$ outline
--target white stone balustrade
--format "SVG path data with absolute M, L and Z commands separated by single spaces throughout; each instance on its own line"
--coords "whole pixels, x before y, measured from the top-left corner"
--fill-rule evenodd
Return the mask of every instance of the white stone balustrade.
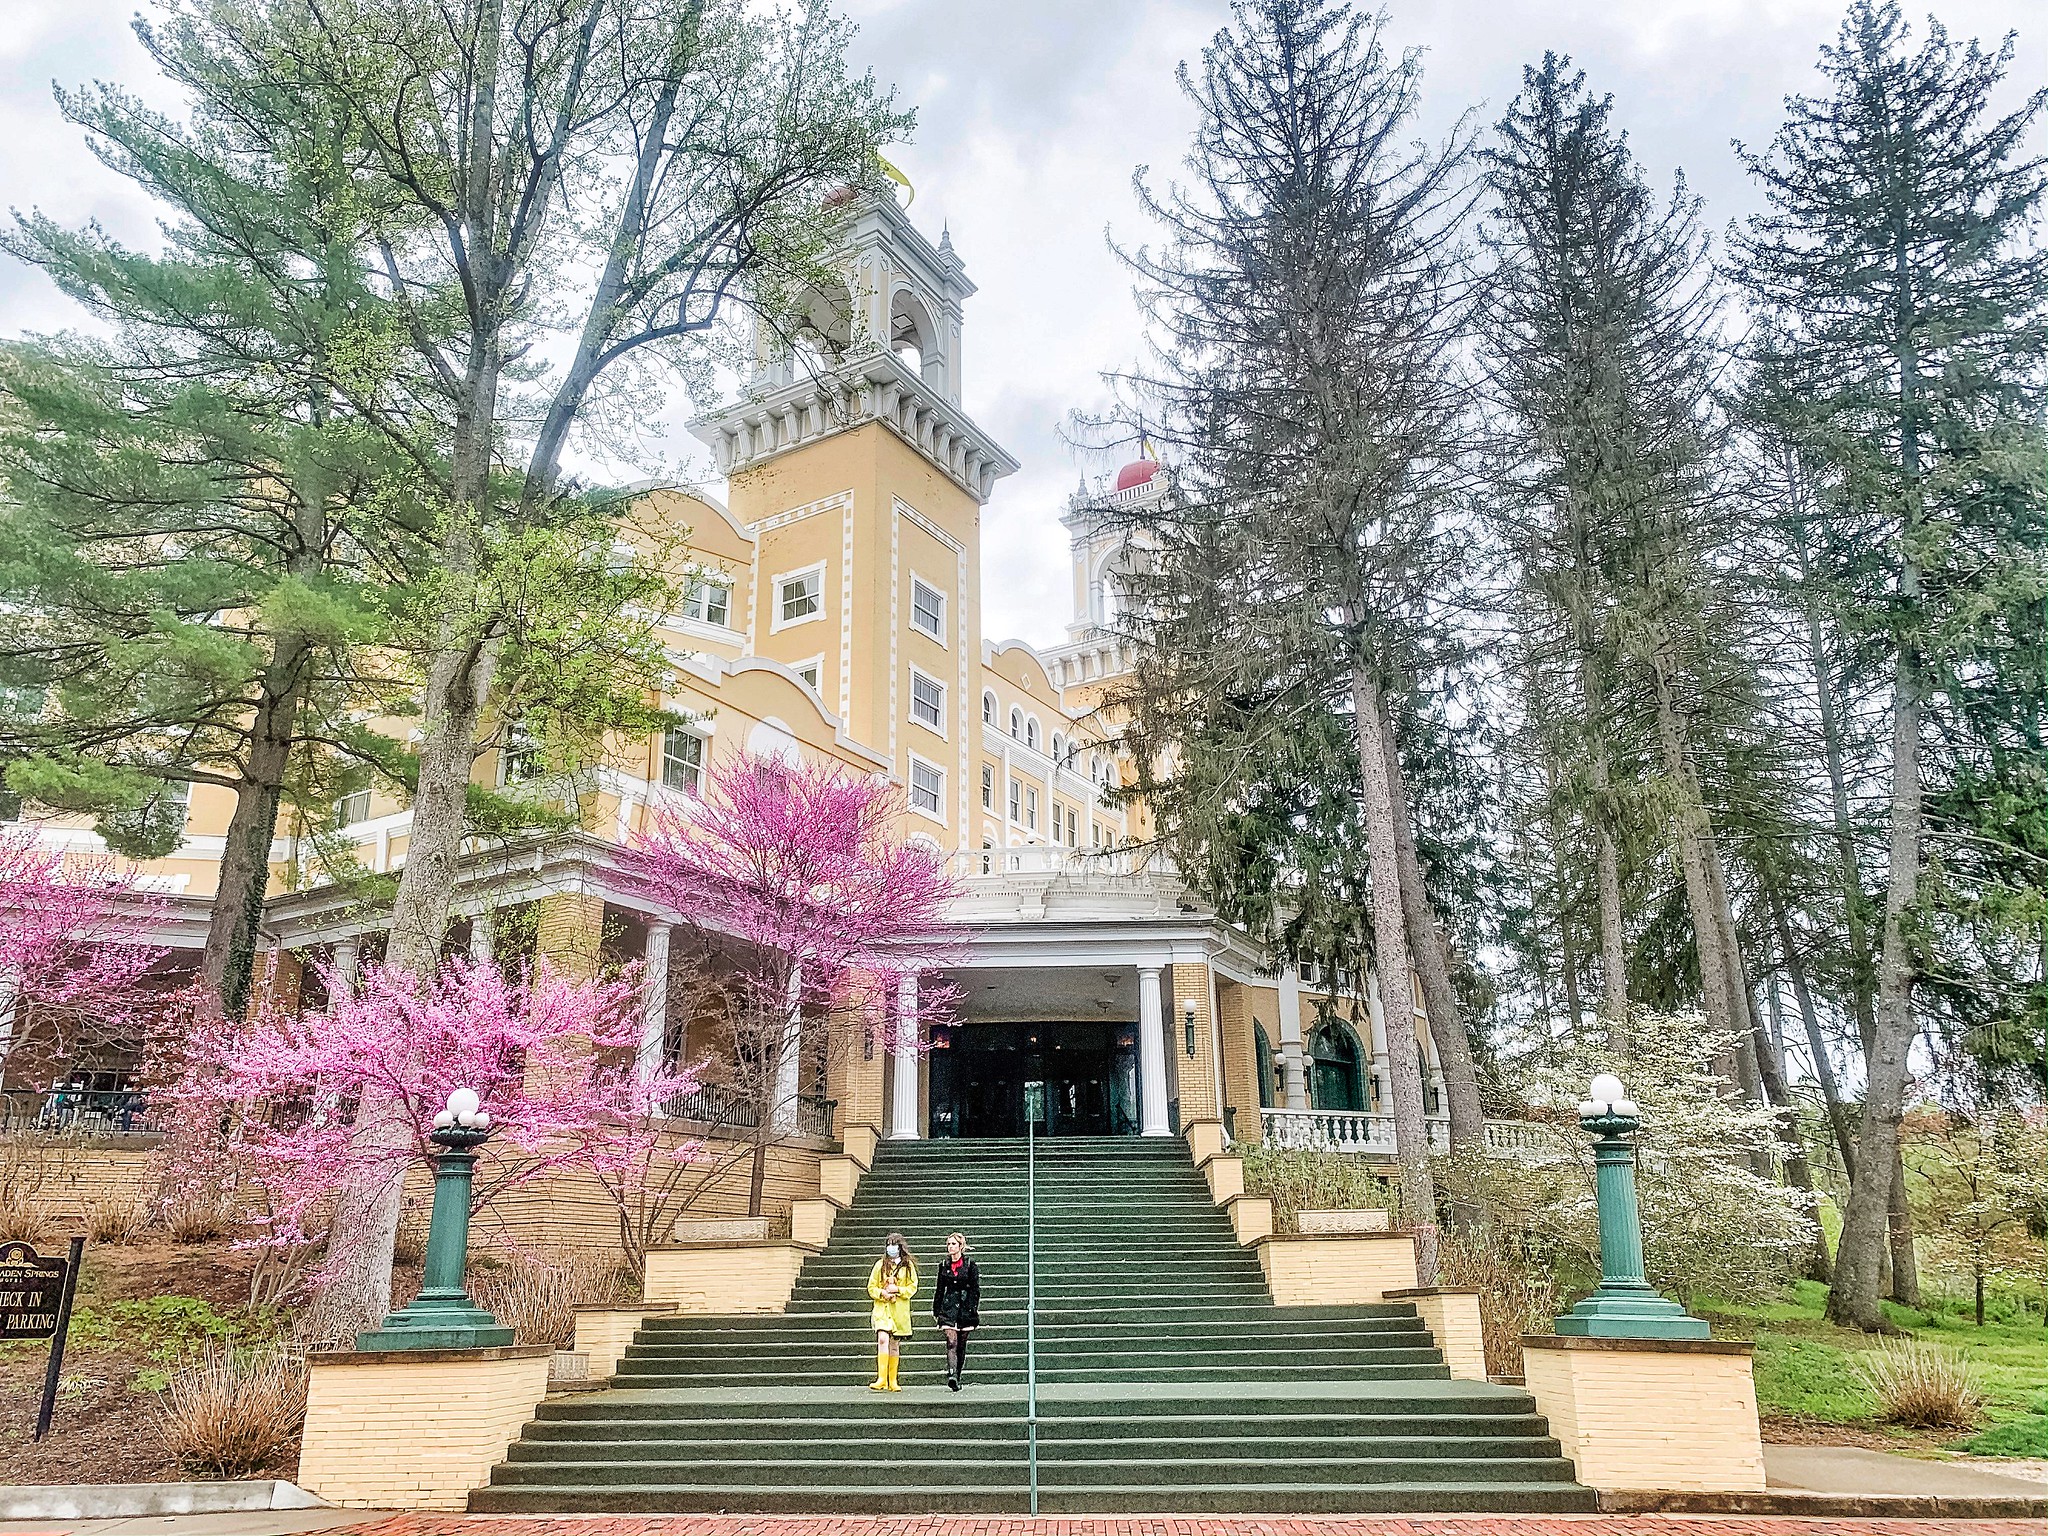
M 1397 1149 L 1393 1115 L 1367 1112 L 1262 1108 L 1260 1112 L 1264 1142 L 1281 1149 L 1328 1151 L 1393 1159 Z M 1484 1126 L 1487 1151 L 1499 1155 L 1530 1159 L 1555 1157 L 1562 1153 L 1551 1127 L 1539 1122 L 1488 1120 Z M 1435 1115 L 1427 1120 L 1432 1151 L 1449 1151 L 1449 1118 Z

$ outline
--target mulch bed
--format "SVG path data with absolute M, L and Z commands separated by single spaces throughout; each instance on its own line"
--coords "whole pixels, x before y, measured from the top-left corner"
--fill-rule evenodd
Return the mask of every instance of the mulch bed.
M 1954 1454 L 1950 1448 L 1970 1431 L 1951 1429 L 1912 1429 L 1900 1426 L 1883 1427 L 1839 1424 L 1794 1416 L 1768 1416 L 1762 1420 L 1762 1439 L 1767 1443 L 1809 1446 L 1845 1446 L 1913 1456 L 1946 1458 Z M 1995 1459 L 1972 1457 L 1972 1463 L 1982 1462 L 1989 1470 L 1996 1470 Z

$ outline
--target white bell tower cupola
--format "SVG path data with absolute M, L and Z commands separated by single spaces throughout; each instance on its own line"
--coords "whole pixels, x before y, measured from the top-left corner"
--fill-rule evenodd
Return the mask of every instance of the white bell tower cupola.
M 756 369 L 745 398 L 729 409 L 692 426 L 693 434 L 712 448 L 719 470 L 729 475 L 827 435 L 880 420 L 981 502 L 987 500 L 995 480 L 1014 471 L 1018 464 L 961 409 L 963 306 L 976 291 L 946 232 L 935 247 L 913 224 L 893 194 L 860 194 L 848 200 L 847 227 L 840 255 L 831 263 L 840 275 L 801 304 L 787 332 L 756 328 Z

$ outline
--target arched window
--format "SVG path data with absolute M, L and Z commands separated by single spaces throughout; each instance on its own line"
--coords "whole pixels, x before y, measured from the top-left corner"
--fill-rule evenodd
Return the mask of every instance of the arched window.
M 1269 1038 L 1261 1022 L 1254 1017 L 1253 1024 L 1259 1103 L 1262 1108 L 1274 1108 L 1279 1098 L 1274 1058 Z
M 1027 718 L 1025 730 L 1025 745 L 1032 750 L 1037 750 L 1040 743 L 1040 730 L 1039 723 L 1035 717 Z
M 1055 731 L 1050 740 L 1050 754 L 1055 763 L 1062 763 L 1065 749 L 1065 740 L 1061 733 Z
M 982 698 L 982 719 L 985 724 L 994 725 L 997 719 L 998 707 L 996 696 L 993 691 L 985 691 Z
M 1009 726 L 1009 732 L 1014 739 L 1022 740 L 1024 735 L 1024 717 L 1021 708 L 1013 708 L 1010 713 Z
M 1366 1108 L 1363 1055 L 1357 1035 L 1341 1020 L 1332 1019 L 1317 1028 L 1307 1042 L 1310 1061 L 1309 1084 L 1311 1101 L 1315 1108 L 1328 1111 L 1360 1111 Z

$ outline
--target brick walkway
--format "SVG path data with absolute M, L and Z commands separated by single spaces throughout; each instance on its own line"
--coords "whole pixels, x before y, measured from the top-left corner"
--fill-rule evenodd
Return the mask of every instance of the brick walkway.
M 2041 1536 L 2041 1522 L 2024 1520 L 1806 1518 L 1782 1516 L 1591 1515 L 1575 1516 L 1295 1516 L 982 1517 L 732 1516 L 517 1517 L 410 1514 L 349 1528 L 349 1536 Z

